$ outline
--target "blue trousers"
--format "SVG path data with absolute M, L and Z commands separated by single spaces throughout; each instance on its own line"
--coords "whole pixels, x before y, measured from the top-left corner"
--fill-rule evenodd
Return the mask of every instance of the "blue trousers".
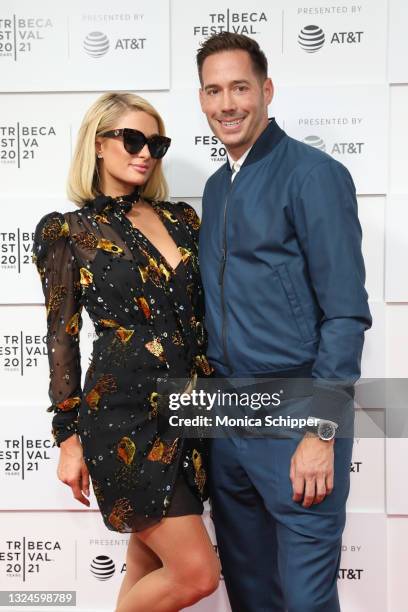
M 345 507 L 349 491 L 351 458 L 353 443 L 352 438 L 337 438 L 334 445 L 334 490 L 320 503 L 307 508 L 292 500 L 292 485 L 289 477 L 290 461 L 300 439 L 242 438 L 212 439 L 210 453 L 210 485 L 212 510 L 220 556 L 227 590 L 233 612 L 340 612 L 337 588 L 337 579 L 341 550 L 341 539 L 346 517 Z

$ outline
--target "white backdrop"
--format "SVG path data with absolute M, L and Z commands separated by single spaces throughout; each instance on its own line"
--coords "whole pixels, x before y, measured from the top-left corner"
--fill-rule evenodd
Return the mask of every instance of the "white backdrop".
M 338 4 L 323 0 L 308 4 L 287 0 L 222 0 L 197 3 L 185 0 L 115 0 L 75 0 L 62 4 L 41 0 L 2 0 L 0 15 L 0 203 L 0 360 L 2 425 L 0 432 L 0 590 L 71 589 L 77 592 L 76 610 L 86 612 L 112 611 L 123 571 L 127 537 L 108 531 L 103 525 L 93 497 L 89 512 L 72 499 L 69 489 L 58 481 L 55 474 L 59 451 L 50 440 L 50 422 L 45 334 L 45 314 L 40 284 L 30 257 L 34 226 L 46 212 L 73 208 L 65 196 L 65 182 L 72 149 L 83 114 L 101 92 L 115 89 L 135 91 L 148 98 L 161 112 L 173 141 L 165 165 L 172 198 L 189 201 L 201 212 L 201 195 L 206 178 L 225 160 L 225 150 L 210 131 L 198 103 L 195 51 L 200 41 L 212 33 L 228 29 L 255 37 L 266 51 L 276 92 L 269 112 L 290 135 L 324 149 L 349 168 L 356 182 L 373 327 L 367 334 L 363 360 L 363 377 L 408 377 L 408 283 L 406 274 L 408 210 L 408 39 L 406 35 L 408 4 L 403 0 L 343 0 Z M 344 612 L 403 612 L 407 610 L 405 569 L 408 564 L 408 489 L 405 485 L 408 459 L 407 439 L 356 438 L 351 467 L 351 489 L 338 585 Z M 193 608 L 197 612 L 226 612 L 230 611 L 223 584 L 215 595 Z M 88 320 L 81 332 L 83 370 L 87 368 L 94 333 Z M 102 583 L 97 576 L 101 563 L 111 567 L 111 577 Z M 316 53 L 306 52 L 300 34 L 318 44 Z M 205 517 L 215 543 L 211 520 Z

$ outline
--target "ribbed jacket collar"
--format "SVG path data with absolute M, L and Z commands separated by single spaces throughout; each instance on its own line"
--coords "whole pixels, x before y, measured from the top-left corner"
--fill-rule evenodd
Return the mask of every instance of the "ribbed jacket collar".
M 242 166 L 244 168 L 260 160 L 272 151 L 286 134 L 278 125 L 274 117 L 269 119 L 268 125 L 258 138 L 252 147 Z M 226 170 L 231 173 L 231 167 L 227 158 Z

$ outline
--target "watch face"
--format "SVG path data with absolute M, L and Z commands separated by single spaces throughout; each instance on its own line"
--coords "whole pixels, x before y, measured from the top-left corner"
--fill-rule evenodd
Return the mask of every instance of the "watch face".
M 323 440 L 330 440 L 334 437 L 335 433 L 335 428 L 332 424 L 325 422 L 321 422 L 318 426 L 318 433 L 319 437 Z

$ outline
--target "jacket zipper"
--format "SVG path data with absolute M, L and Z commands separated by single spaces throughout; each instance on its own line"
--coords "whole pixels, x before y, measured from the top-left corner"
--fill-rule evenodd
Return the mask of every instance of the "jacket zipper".
M 231 374 L 232 372 L 232 368 L 230 364 L 227 347 L 226 330 L 226 305 L 225 301 L 224 278 L 227 254 L 227 216 L 228 198 L 230 194 L 232 185 L 230 187 L 229 192 L 225 200 L 224 207 L 224 219 L 223 238 L 222 257 L 219 276 L 219 283 L 221 287 L 222 322 L 222 342 L 224 357 L 224 362 Z

